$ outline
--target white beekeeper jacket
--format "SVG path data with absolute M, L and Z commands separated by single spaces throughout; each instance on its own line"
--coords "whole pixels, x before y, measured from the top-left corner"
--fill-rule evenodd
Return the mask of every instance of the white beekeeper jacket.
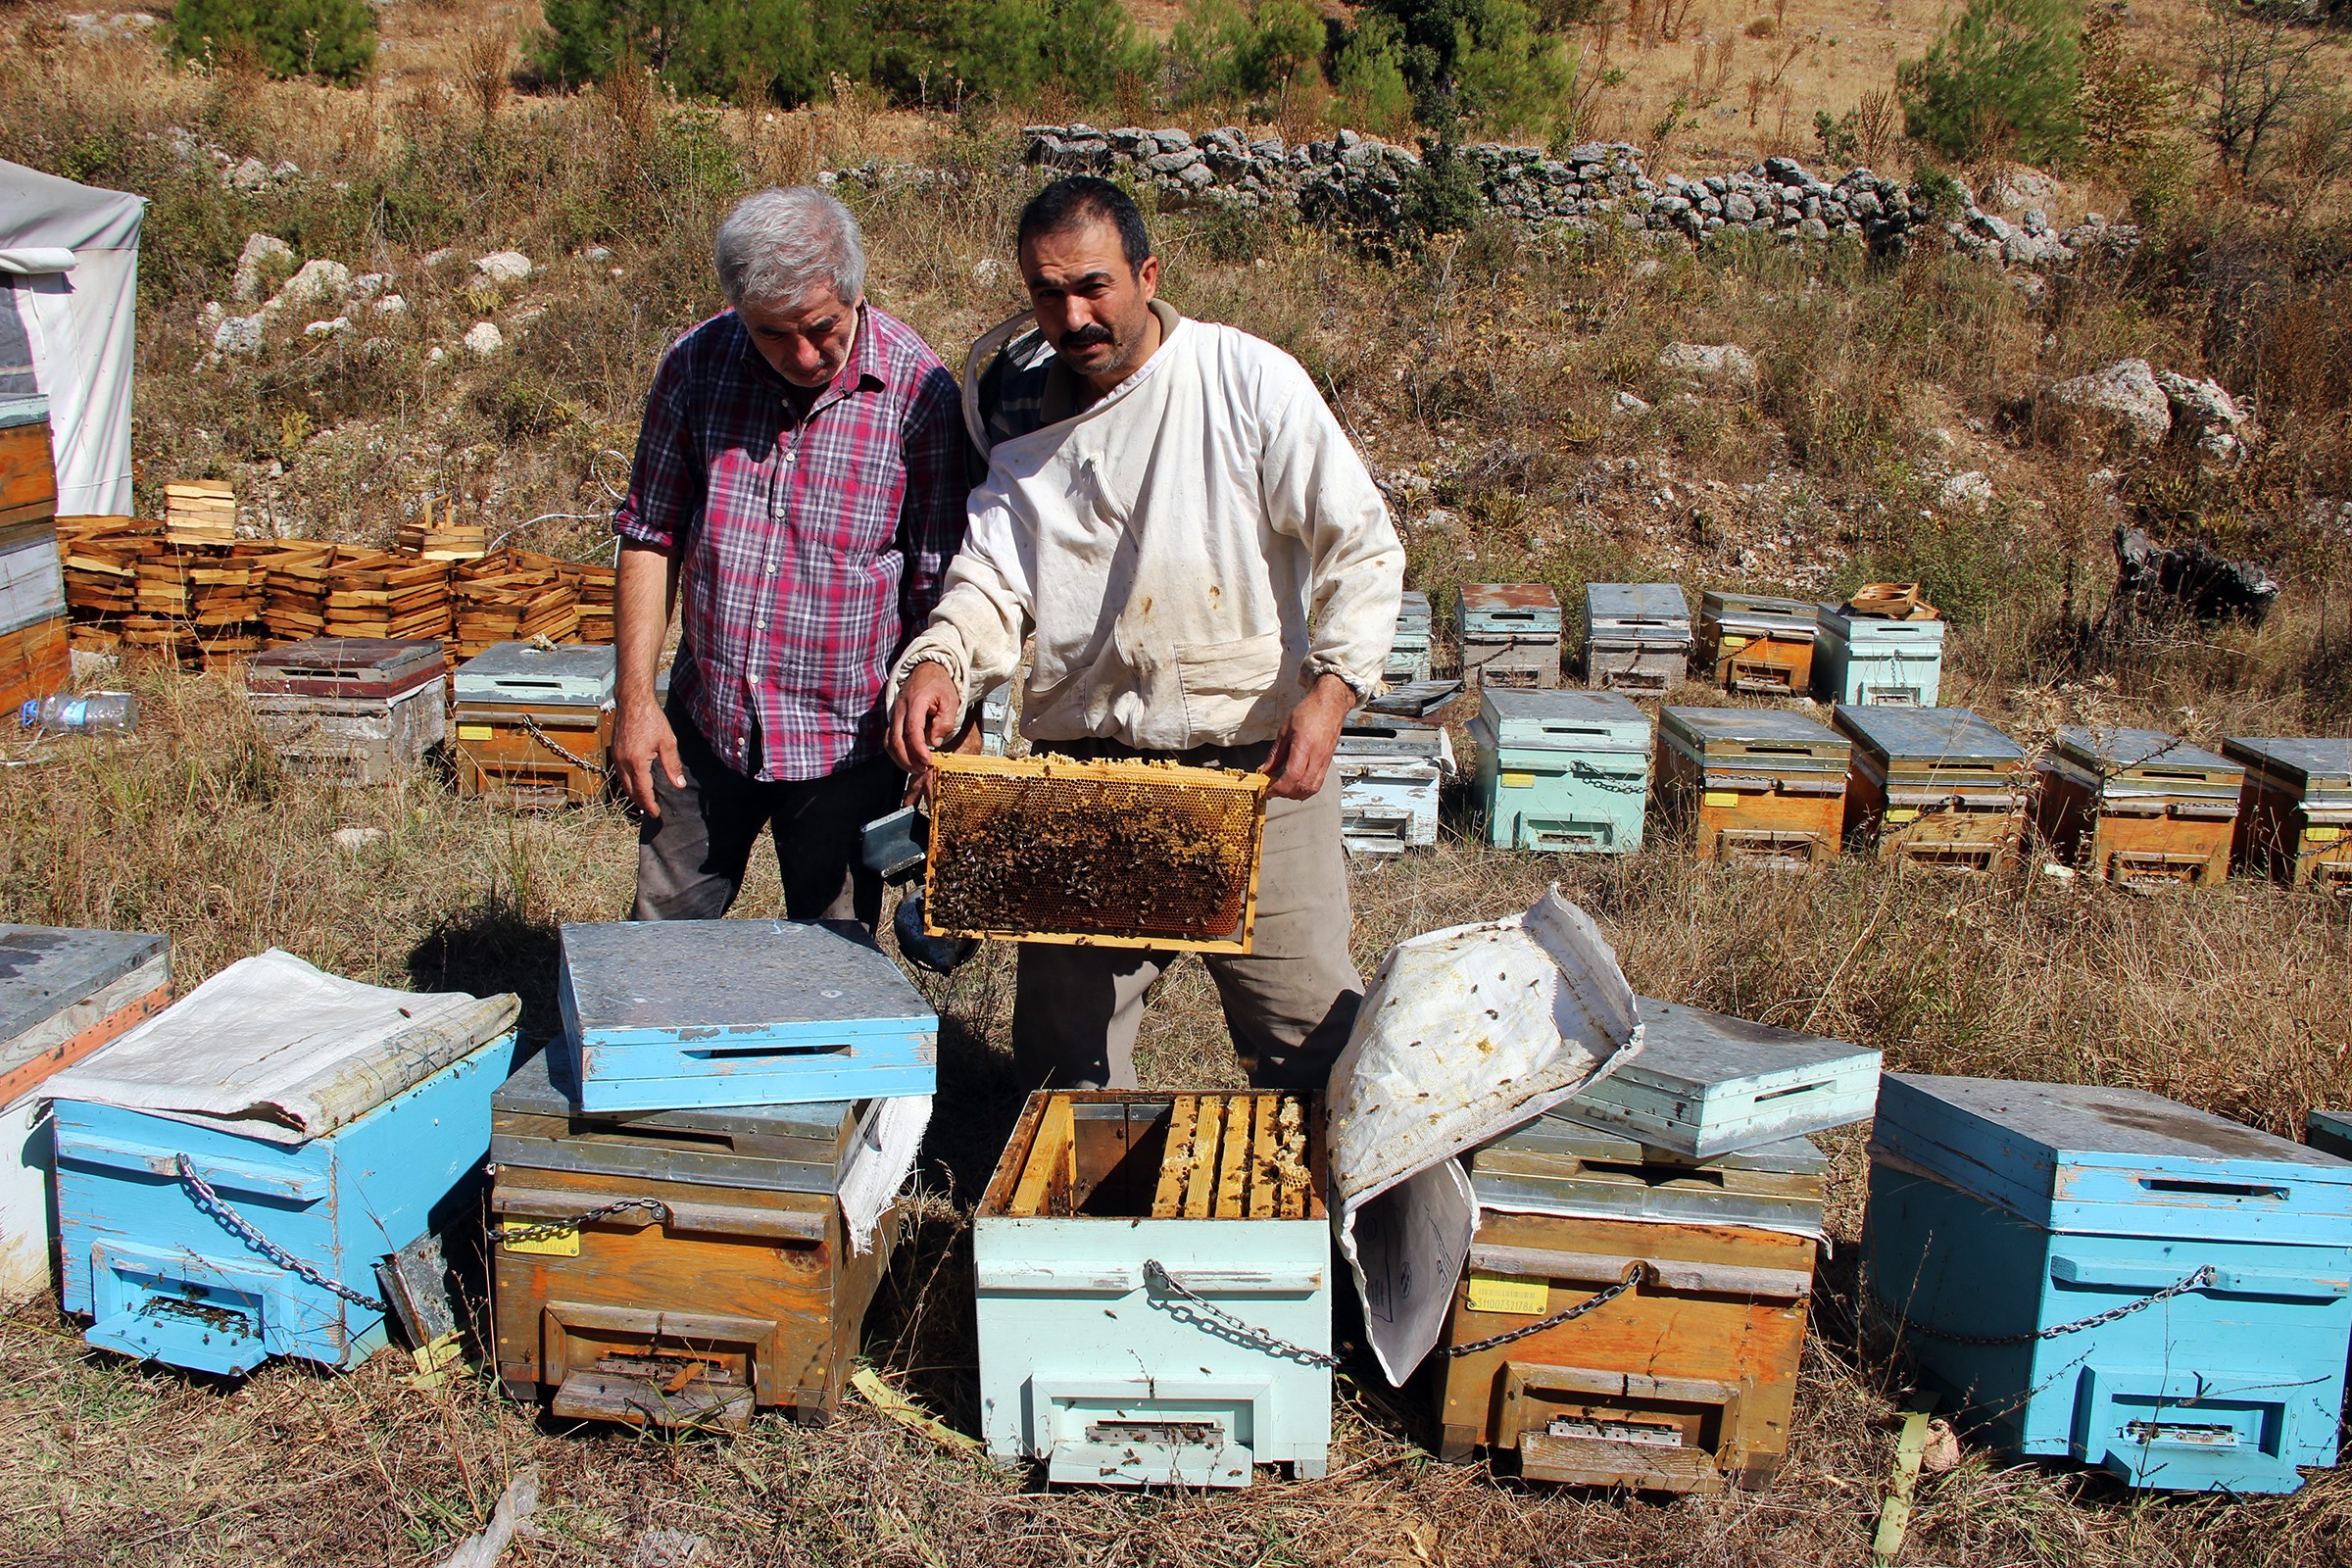
M 1404 556 L 1377 487 L 1303 368 L 1277 347 L 1229 326 L 1190 320 L 1159 305 L 1164 342 L 1133 375 L 1085 411 L 994 446 L 987 477 L 968 499 L 969 531 L 927 624 L 895 666 L 892 697 L 917 662 L 939 662 L 958 683 L 965 707 L 1016 669 L 1028 632 L 1036 647 L 1022 701 L 1022 732 L 1034 742 L 1103 738 L 1152 752 L 1268 741 L 1321 674 L 1336 673 L 1364 697 L 1378 691 L 1399 606 Z

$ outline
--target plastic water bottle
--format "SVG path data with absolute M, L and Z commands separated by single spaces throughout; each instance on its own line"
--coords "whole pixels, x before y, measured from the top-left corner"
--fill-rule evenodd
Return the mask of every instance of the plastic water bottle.
M 59 694 L 24 703 L 20 710 L 20 727 L 48 732 L 94 734 L 126 734 L 135 730 L 137 719 L 135 695 L 128 692 L 97 692 L 80 695 Z

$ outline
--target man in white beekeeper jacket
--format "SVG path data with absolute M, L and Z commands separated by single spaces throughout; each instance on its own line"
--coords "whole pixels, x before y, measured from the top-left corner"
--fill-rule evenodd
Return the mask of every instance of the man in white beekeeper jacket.
M 919 773 L 980 695 L 1012 675 L 1032 631 L 1036 650 L 1022 697 L 1021 730 L 1037 751 L 1088 759 L 1143 757 L 1261 770 L 1271 775 L 1252 953 L 1206 956 L 1237 1048 L 1256 1086 L 1321 1090 L 1362 997 L 1348 944 L 1351 920 L 1332 756 L 1348 711 L 1378 690 L 1398 608 L 1404 556 L 1377 487 L 1304 369 L 1282 350 L 1232 327 L 1187 319 L 1155 297 L 1159 269 L 1136 204 L 1107 180 L 1072 175 L 1040 191 L 1018 220 L 1018 260 L 1034 310 L 982 338 L 965 369 L 965 416 L 991 466 L 969 501 L 968 534 L 928 622 L 899 660 L 887 745 L 902 764 Z M 1031 1086 L 1136 1088 L 1133 1055 L 1146 991 L 1175 954 L 1032 943 L 1020 948 L 1013 1040 L 1017 1071 Z

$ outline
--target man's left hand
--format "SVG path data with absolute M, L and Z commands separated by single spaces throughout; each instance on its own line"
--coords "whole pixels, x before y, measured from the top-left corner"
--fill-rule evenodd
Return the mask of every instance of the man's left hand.
M 1271 796 L 1284 799 L 1307 799 L 1321 791 L 1346 718 L 1357 701 L 1351 687 L 1335 674 L 1323 674 L 1305 699 L 1289 714 L 1275 740 L 1272 752 L 1262 770 L 1272 777 Z

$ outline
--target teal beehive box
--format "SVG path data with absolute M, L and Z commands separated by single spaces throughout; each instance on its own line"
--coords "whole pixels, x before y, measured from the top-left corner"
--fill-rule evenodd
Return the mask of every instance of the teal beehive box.
M 1469 727 L 1479 749 L 1477 797 L 1486 813 L 1488 842 L 1496 847 L 1566 853 L 1631 853 L 1641 848 L 1649 776 L 1650 720 L 1631 699 L 1613 692 L 1488 687 L 1483 691 L 1481 715 Z
M 1332 1260 L 1316 1106 L 1306 1096 L 1261 1092 L 1040 1092 L 1032 1095 L 975 1213 L 972 1237 L 983 1435 L 990 1457 L 1007 1465 L 1037 1464 L 1051 1483 L 1127 1486 L 1244 1487 L 1259 1464 L 1284 1464 L 1300 1480 L 1325 1475 L 1332 1423 Z
M 1938 703 L 1941 660 L 1946 624 L 1942 619 L 1898 619 L 1861 613 L 1851 609 L 1825 604 L 1817 606 L 1818 629 L 1813 664 L 1814 692 L 1827 700 L 1858 706 L 1935 707 Z
M 1883 1079 L 1873 1133 L 1863 1288 L 1957 1417 L 1996 1446 L 2025 1454 L 2074 1458 L 2150 1490 L 2282 1494 L 2302 1485 L 2301 1468 L 2334 1464 L 2347 1350 L 2352 1338 L 2352 1162 L 2139 1090 L 1890 1073 Z

